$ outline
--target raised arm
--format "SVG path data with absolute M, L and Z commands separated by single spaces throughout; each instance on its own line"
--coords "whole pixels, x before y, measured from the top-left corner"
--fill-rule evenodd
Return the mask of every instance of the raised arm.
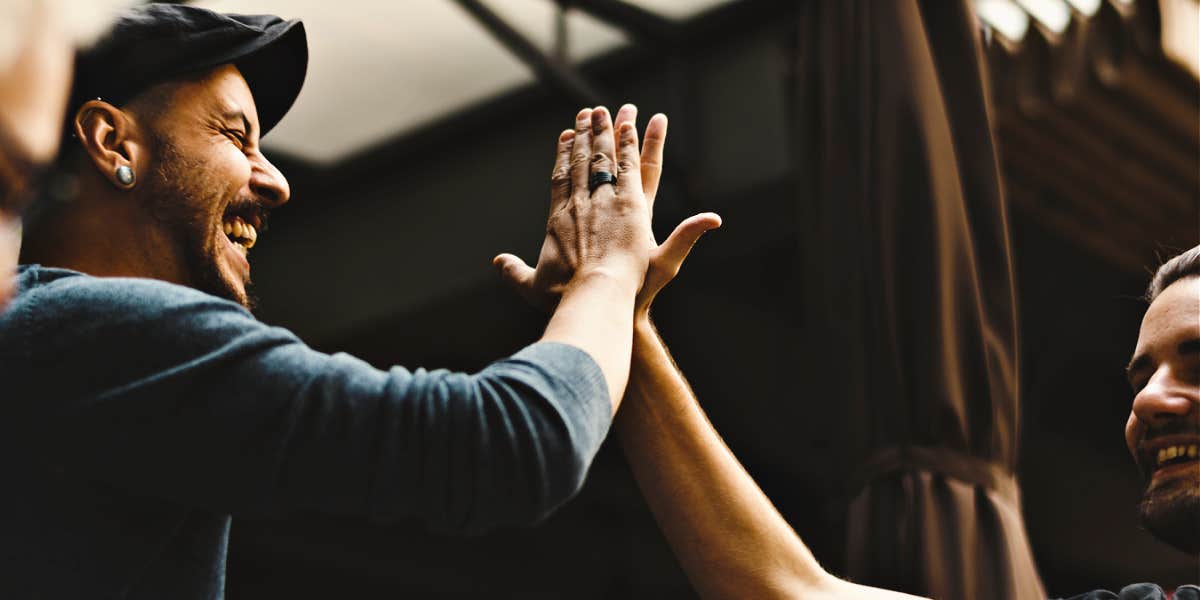
M 510 253 L 497 256 L 493 263 L 521 290 L 542 290 L 555 296 L 551 302 L 545 294 L 538 303 L 553 312 L 542 339 L 569 344 L 586 351 L 599 364 L 608 384 L 612 409 L 615 413 L 627 382 L 631 349 L 633 300 L 643 280 L 653 242 L 647 199 L 643 195 L 636 133 L 632 123 L 624 122 L 615 128 L 607 109 L 601 107 L 579 111 L 574 131 L 565 131 L 559 136 L 556 161 L 552 176 L 552 196 L 546 236 L 535 270 Z M 617 175 L 616 183 L 600 185 L 591 190 L 588 179 L 598 171 Z
M 616 417 L 615 429 L 642 493 L 688 577 L 701 596 L 708 599 L 837 598 L 913 598 L 904 594 L 848 583 L 827 573 L 728 448 L 708 420 L 650 320 L 650 307 L 656 295 L 677 273 L 700 234 L 721 224 L 719 217 L 708 212 L 688 219 L 661 245 L 652 250 L 647 275 L 635 303 L 633 359 L 624 407 Z M 648 127 L 642 162 L 660 169 L 667 125 L 663 119 L 659 127 Z M 658 173 L 648 174 L 644 177 L 657 183 Z
M 848 583 L 827 573 L 738 461 L 709 422 L 646 314 L 636 319 L 632 370 L 624 406 L 614 422 L 616 431 L 639 486 L 664 535 L 698 593 L 705 599 L 776 598 L 913 598 L 905 594 Z
M 616 430 L 646 501 L 696 589 L 707 598 L 912 598 L 903 594 L 846 583 L 825 571 L 726 446 L 707 419 L 651 323 L 648 310 L 655 296 L 676 274 L 695 242 L 707 231 L 722 225 L 717 214 L 703 213 L 684 220 L 664 242 L 651 250 L 648 271 L 636 298 L 633 322 L 632 363 L 623 409 L 616 416 Z M 648 122 L 641 155 L 641 176 L 648 209 L 652 210 L 661 171 L 668 120 L 658 114 Z M 514 277 L 518 272 L 505 268 L 505 256 L 496 260 L 508 280 L 532 303 L 552 307 L 561 288 L 553 285 L 553 278 Z M 636 118 L 636 109 L 629 105 L 622 108 L 616 119 L 618 130 Z M 543 250 L 538 267 L 552 274 L 553 258 Z

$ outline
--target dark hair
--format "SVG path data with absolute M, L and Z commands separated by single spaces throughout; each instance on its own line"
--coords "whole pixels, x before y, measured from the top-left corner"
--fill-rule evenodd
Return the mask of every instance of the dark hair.
M 1152 302 L 1168 287 L 1177 281 L 1191 277 L 1200 277 L 1200 244 L 1181 253 L 1165 262 L 1157 271 L 1153 277 L 1147 289 L 1146 298 L 1148 302 Z

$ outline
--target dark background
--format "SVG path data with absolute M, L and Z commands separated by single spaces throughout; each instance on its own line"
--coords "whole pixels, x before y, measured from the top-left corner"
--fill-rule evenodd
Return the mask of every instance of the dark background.
M 1142 487 L 1122 436 L 1132 397 L 1123 375 L 1146 304 L 1139 298 L 1159 258 L 1195 244 L 1200 221 L 1200 154 L 1196 80 L 1155 52 L 1155 3 L 1106 2 L 1097 16 L 1076 18 L 1065 36 L 1034 29 L 1017 44 L 985 34 L 1017 271 L 1022 395 L 1020 476 L 1028 531 L 1048 594 L 1058 596 L 1145 580 L 1172 585 L 1200 579 L 1196 561 L 1157 542 L 1138 527 L 1135 508 Z M 797 317 L 805 283 L 798 278 L 796 150 L 805 140 L 789 139 L 790 76 L 796 64 L 798 12 L 792 2 L 738 2 L 688 22 L 662 39 L 642 31 L 634 47 L 591 62 L 579 71 L 613 107 L 635 101 L 645 117 L 660 110 L 671 115 L 668 166 L 654 221 L 661 240 L 680 219 L 705 209 L 720 212 L 726 225 L 701 241 L 681 274 L 656 303 L 655 320 L 717 429 L 823 563 L 839 571 L 843 474 L 829 469 L 840 442 L 828 433 L 839 381 L 795 381 L 794 366 L 821 347 L 800 344 L 805 325 Z M 320 167 L 274 155 L 293 185 L 293 198 L 253 252 L 262 319 L 291 328 L 320 350 L 349 352 L 376 363 L 474 370 L 537 339 L 544 320 L 501 285 L 489 266 L 492 255 L 510 250 L 532 262 L 540 246 L 554 138 L 580 106 L 552 83 L 523 89 L 332 166 Z M 464 539 L 431 534 L 419 523 L 371 524 L 300 515 L 269 521 L 235 520 L 228 575 L 229 598 L 417 597 L 688 598 L 694 595 L 639 496 L 618 449 L 605 445 L 581 494 L 541 526 Z

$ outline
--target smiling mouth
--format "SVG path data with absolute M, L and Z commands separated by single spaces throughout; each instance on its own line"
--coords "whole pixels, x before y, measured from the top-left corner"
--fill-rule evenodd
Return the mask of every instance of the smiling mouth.
M 255 226 L 241 217 L 242 216 L 226 216 L 222 223 L 223 231 L 227 238 L 234 244 L 247 251 L 254 246 L 258 237 L 258 231 Z
M 1154 468 L 1157 470 L 1166 467 L 1189 462 L 1196 462 L 1200 453 L 1200 449 L 1197 444 L 1181 444 L 1160 448 L 1155 455 Z

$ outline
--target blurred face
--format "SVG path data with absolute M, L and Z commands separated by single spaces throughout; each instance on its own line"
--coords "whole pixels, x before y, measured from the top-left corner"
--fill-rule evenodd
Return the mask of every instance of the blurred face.
M 19 215 L 33 197 L 33 184 L 37 170 L 51 160 L 57 151 L 72 69 L 72 49 L 67 37 L 61 32 L 57 17 L 42 6 L 49 3 L 35 3 L 34 13 L 24 31 L 26 37 L 18 43 L 15 58 L 0 70 L 0 310 L 6 304 L 12 292 L 12 275 L 16 265 L 19 246 Z
M 197 80 L 177 84 L 169 109 L 154 121 L 153 170 L 143 182 L 142 193 L 147 196 L 147 203 L 174 248 L 163 249 L 181 262 L 193 288 L 249 306 L 250 265 L 247 258 L 266 222 L 269 211 L 285 203 L 290 196 L 287 181 L 263 155 L 259 147 L 258 114 L 249 88 L 236 67 L 226 65 Z
M 1189 277 L 1170 284 L 1152 303 L 1143 320 L 1128 376 L 1135 392 L 1133 408 L 1126 427 L 1126 443 L 1146 478 L 1146 488 L 1140 508 L 1143 523 L 1156 537 L 1187 552 L 1200 553 L 1200 419 L 1200 277 Z

